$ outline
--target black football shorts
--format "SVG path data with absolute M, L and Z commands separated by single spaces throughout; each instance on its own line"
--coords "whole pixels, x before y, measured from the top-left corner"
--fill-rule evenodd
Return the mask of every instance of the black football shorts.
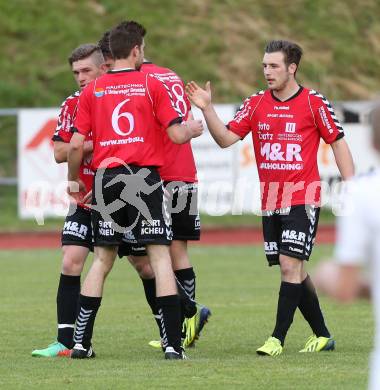
M 168 220 L 163 210 L 163 186 L 159 175 L 155 167 L 142 167 L 131 165 L 97 170 L 94 182 L 92 220 L 94 232 L 94 246 L 103 246 L 120 245 L 126 231 L 132 231 L 138 245 L 155 244 L 170 245 L 172 235 Z
M 164 210 L 169 218 L 173 236 L 173 240 L 200 240 L 200 223 L 198 207 L 198 187 L 197 183 L 174 182 L 165 182 L 164 201 Z M 146 251 L 145 246 L 140 244 L 137 239 L 135 229 L 123 233 L 123 241 L 119 247 L 118 253 L 119 257 L 127 256 L 131 255 L 136 256 L 146 256 Z
M 165 200 L 167 204 L 167 209 L 171 219 L 170 221 L 173 233 L 173 240 L 200 240 L 200 222 L 198 206 L 198 183 L 172 182 L 165 182 Z
M 281 254 L 302 260 L 309 260 L 313 247 L 317 230 L 320 208 L 313 205 L 297 205 L 286 208 L 270 211 L 263 211 L 262 223 L 264 239 L 264 248 L 267 260 L 270 266 L 279 264 L 279 255 Z
M 61 235 L 61 242 L 62 246 L 67 245 L 81 246 L 89 248 L 91 251 L 93 248 L 93 238 L 91 222 L 91 210 L 72 204 L 70 206 L 69 212 L 65 220 Z

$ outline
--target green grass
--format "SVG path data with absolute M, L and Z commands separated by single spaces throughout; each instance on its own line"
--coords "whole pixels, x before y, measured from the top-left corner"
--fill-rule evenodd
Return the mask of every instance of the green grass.
M 20 251 L 0 251 L 2 272 L 0 318 L 1 357 L 0 362 L 0 388 L 32 388 L 151 389 L 167 388 L 258 389 L 365 389 L 368 372 L 368 357 L 372 344 L 373 322 L 369 304 L 362 302 L 344 307 L 322 298 L 322 304 L 329 326 L 337 339 L 337 350 L 331 353 L 301 354 L 297 353 L 311 332 L 298 313 L 287 338 L 284 353 L 277 359 L 258 357 L 255 352 L 272 330 L 277 299 L 279 278 L 278 269 L 266 267 L 261 247 L 191 247 L 191 257 L 197 272 L 197 296 L 200 301 L 210 306 L 214 313 L 195 348 L 188 350 L 189 361 L 167 362 L 159 351 L 150 349 L 146 342 L 157 337 L 157 330 L 143 296 L 143 290 L 138 278 L 127 262 L 118 260 L 109 277 L 95 329 L 94 346 L 98 356 L 92 361 L 72 361 L 68 359 L 37 359 L 30 356 L 31 349 L 43 347 L 55 339 L 55 298 L 60 265 L 60 250 Z M 312 265 L 322 258 L 331 254 L 331 246 L 320 246 L 315 249 Z

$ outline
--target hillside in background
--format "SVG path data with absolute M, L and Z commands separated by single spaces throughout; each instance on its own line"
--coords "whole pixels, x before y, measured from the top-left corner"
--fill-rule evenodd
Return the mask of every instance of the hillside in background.
M 146 44 L 146 56 L 154 62 L 174 69 L 187 81 L 192 79 L 203 83 L 208 80 L 212 81 L 215 102 L 238 102 L 264 86 L 261 65 L 263 51 L 267 41 L 273 39 L 287 39 L 297 41 L 305 52 L 297 78 L 303 84 L 319 90 L 331 100 L 344 100 L 369 99 L 375 96 L 380 89 L 380 26 L 378 19 L 380 8 L 380 0 L 363 0 L 359 3 L 354 0 L 294 0 L 286 2 L 282 0 L 220 0 L 216 1 L 200 0 L 50 0 L 0 0 L 0 70 L 2 77 L 0 84 L 0 108 L 15 107 L 57 107 L 76 87 L 66 59 L 72 50 L 82 43 L 97 42 L 105 30 L 126 19 L 134 19 L 141 22 L 147 29 Z M 11 117 L 0 117 L 0 176 L 16 176 L 16 120 Z
M 186 80 L 194 79 L 203 82 L 209 79 L 213 82 L 215 99 L 219 102 L 236 102 L 263 86 L 261 64 L 263 49 L 268 39 L 279 38 L 294 40 L 304 48 L 305 54 L 298 76 L 300 82 L 320 90 L 332 100 L 367 99 L 375 95 L 380 88 L 378 73 L 380 66 L 380 26 L 378 19 L 380 4 L 379 0 L 335 0 L 295 0 L 288 2 L 277 0 L 221 0 L 217 1 L 197 0 L 144 0 L 136 1 L 114 0 L 52 0 L 48 1 L 26 0 L 5 1 L 0 0 L 0 45 L 2 49 L 0 64 L 2 79 L 0 86 L 0 107 L 18 107 L 57 106 L 65 96 L 71 93 L 75 88 L 66 60 L 71 50 L 82 43 L 97 41 L 104 31 L 124 19 L 136 19 L 148 29 L 146 55 L 155 62 L 173 68 Z

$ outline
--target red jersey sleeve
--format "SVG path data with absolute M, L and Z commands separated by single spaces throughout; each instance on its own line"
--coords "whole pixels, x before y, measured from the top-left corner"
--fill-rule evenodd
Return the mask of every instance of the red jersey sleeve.
M 251 118 L 263 95 L 265 91 L 261 91 L 244 100 L 244 101 L 235 114 L 234 118 L 227 124 L 227 128 L 239 136 L 243 139 L 251 130 Z
M 344 135 L 343 129 L 336 115 L 332 106 L 326 98 L 322 95 L 316 91 L 312 90 L 309 93 L 310 106 L 314 117 L 315 123 L 325 143 L 330 144 L 343 137 Z
M 151 100 L 153 107 L 155 115 L 157 119 L 164 129 L 175 123 L 181 123 L 183 118 L 180 111 L 175 105 L 172 94 L 169 87 L 164 83 L 160 81 L 152 74 L 147 74 L 147 85 L 149 96 Z
M 75 92 L 74 94 L 65 99 L 61 106 L 60 112 L 58 117 L 56 130 L 51 140 L 55 141 L 69 143 L 72 135 L 72 128 L 76 113 L 79 94 L 79 92 Z
M 94 87 L 95 89 L 95 83 L 93 82 L 86 86 L 85 88 L 81 93 L 79 98 L 77 114 L 74 123 L 73 130 L 78 132 L 86 137 L 90 133 L 91 129 L 91 103 Z

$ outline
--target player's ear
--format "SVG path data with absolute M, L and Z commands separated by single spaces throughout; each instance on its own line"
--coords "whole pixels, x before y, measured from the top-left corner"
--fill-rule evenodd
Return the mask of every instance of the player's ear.
M 100 67 L 100 68 L 102 72 L 102 73 L 106 73 L 110 68 L 106 63 L 103 63 Z
M 297 70 L 297 65 L 295 63 L 291 63 L 288 67 L 288 69 L 289 73 L 293 74 L 294 76 Z
M 140 47 L 137 45 L 133 47 L 131 52 L 133 56 L 134 58 L 135 56 L 135 58 L 139 56 L 140 52 Z

